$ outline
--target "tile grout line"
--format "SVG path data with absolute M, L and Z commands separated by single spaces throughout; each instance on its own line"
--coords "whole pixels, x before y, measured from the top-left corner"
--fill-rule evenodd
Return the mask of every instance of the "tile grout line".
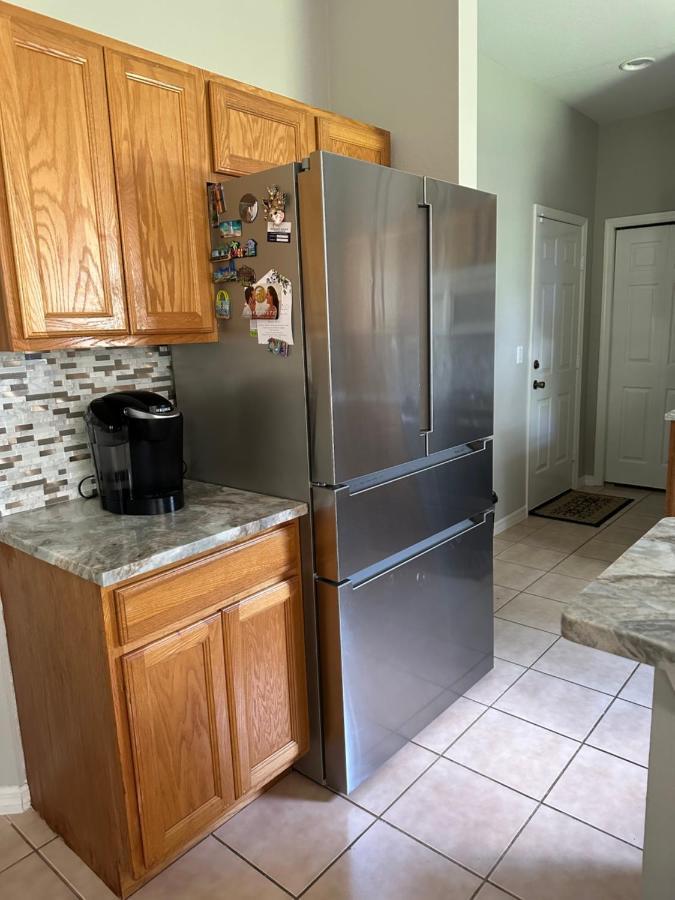
M 280 889 L 286 894 L 291 897 L 296 898 L 297 895 L 294 894 L 278 882 L 270 875 L 258 867 L 258 866 L 221 838 L 214 832 L 210 832 L 210 836 L 257 872 L 262 875 L 270 882 Z

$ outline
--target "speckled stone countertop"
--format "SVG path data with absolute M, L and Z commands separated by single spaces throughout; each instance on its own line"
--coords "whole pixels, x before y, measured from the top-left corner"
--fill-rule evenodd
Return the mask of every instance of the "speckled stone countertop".
M 675 421 L 675 410 L 670 410 L 672 411 L 668 411 L 665 415 L 665 420 L 668 421 Z
M 570 640 L 652 665 L 675 662 L 675 518 L 664 518 L 632 546 L 601 575 L 583 590 L 577 600 L 565 607 L 562 617 L 562 635 Z
M 107 586 L 255 534 L 304 515 L 308 510 L 305 503 L 225 487 L 185 480 L 185 507 L 175 513 L 152 516 L 124 516 L 103 511 L 98 499 L 69 501 L 46 508 L 14 514 L 0 519 L 0 541 L 26 553 L 102 586 Z

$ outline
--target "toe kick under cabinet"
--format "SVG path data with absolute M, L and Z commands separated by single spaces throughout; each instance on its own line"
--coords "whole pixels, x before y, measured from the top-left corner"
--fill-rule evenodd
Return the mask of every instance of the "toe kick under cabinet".
M 306 751 L 308 742 L 307 708 L 297 521 L 244 541 L 106 589 L 2 544 L 0 583 L 32 804 L 62 839 L 121 897 L 128 896 L 169 862 L 252 799 Z

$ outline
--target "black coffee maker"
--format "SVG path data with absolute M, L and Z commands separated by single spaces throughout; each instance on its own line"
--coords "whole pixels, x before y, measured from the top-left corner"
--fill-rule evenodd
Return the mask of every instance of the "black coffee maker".
M 103 508 L 111 512 L 134 515 L 150 515 L 170 512 L 183 508 L 183 416 L 170 402 L 160 395 L 149 391 L 120 391 L 95 399 L 90 403 L 85 416 L 96 472 L 99 493 Z

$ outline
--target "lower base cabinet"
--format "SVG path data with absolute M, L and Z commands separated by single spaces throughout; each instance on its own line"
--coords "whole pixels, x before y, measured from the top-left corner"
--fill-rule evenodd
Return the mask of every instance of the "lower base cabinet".
M 127 897 L 262 791 L 308 750 L 308 723 L 298 525 L 295 521 L 256 536 L 152 574 L 103 588 L 0 543 L 0 585 L 32 804 L 54 831 L 119 897 Z

